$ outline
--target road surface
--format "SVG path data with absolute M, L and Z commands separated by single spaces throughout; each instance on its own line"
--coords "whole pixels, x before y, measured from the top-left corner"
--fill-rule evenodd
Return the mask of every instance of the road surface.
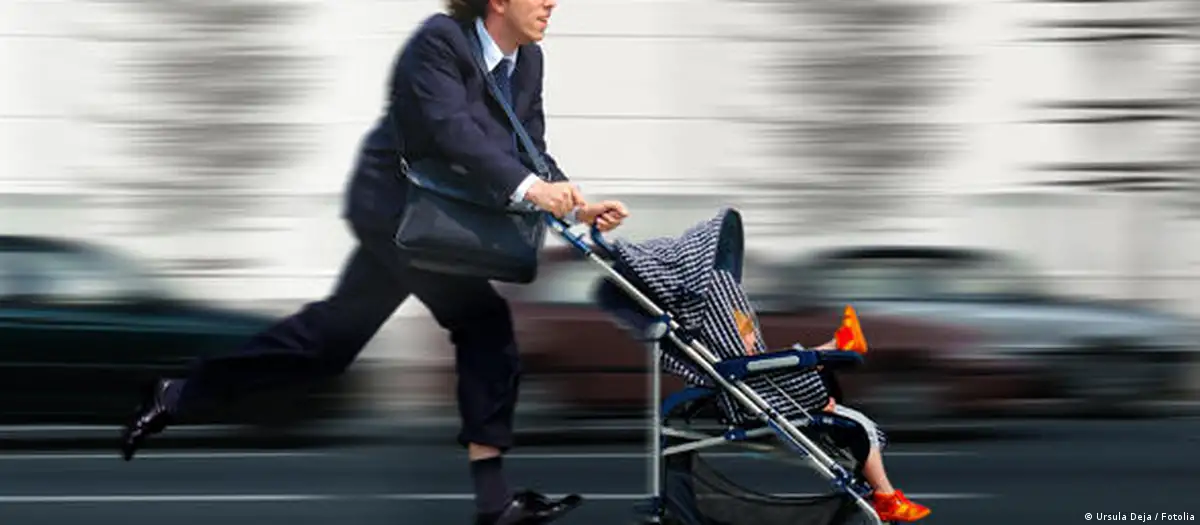
M 399 441 L 333 447 L 257 450 L 205 448 L 150 449 L 132 463 L 122 463 L 114 450 L 10 450 L 0 454 L 0 506 L 5 523 L 51 525 L 94 523 L 201 525 L 261 525 L 268 522 L 295 525 L 455 524 L 471 522 L 470 480 L 460 452 L 450 445 Z M 1200 455 L 1195 454 L 1200 434 L 1200 420 L 1136 422 L 1032 422 L 1027 435 L 988 440 L 933 443 L 895 443 L 885 461 L 897 485 L 934 509 L 928 524 L 1083 524 L 1085 513 L 1177 513 L 1186 518 L 1200 516 Z M 522 448 L 507 459 L 508 471 L 516 484 L 529 484 L 551 493 L 580 492 L 590 501 L 561 523 L 579 525 L 632 523 L 632 509 L 644 492 L 645 475 L 642 450 L 633 445 L 591 445 Z M 822 488 L 815 473 L 803 468 L 742 457 L 724 456 L 714 459 L 728 474 L 752 478 L 768 490 L 787 493 L 808 492 Z

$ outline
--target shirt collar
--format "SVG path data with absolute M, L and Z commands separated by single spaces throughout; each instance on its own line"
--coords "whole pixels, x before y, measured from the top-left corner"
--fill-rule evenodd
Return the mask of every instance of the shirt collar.
M 491 71 L 505 58 L 509 58 L 509 69 L 508 74 L 511 75 L 515 65 L 519 48 L 510 55 L 504 55 L 502 51 L 486 30 L 482 18 L 476 18 L 475 23 L 475 29 L 481 43 L 483 58 L 489 71 Z

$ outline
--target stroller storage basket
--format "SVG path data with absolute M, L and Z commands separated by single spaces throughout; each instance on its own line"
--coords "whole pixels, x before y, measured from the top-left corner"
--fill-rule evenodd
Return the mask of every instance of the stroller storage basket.
M 667 454 L 663 458 L 664 477 L 662 491 L 662 523 L 670 525 L 846 525 L 863 523 L 852 494 L 840 490 L 824 494 L 781 495 L 753 488 L 756 474 L 744 483 L 720 471 L 706 459 L 706 449 L 680 450 L 705 432 L 691 425 L 698 423 L 717 423 L 713 428 L 720 428 L 721 414 L 716 396 L 704 396 L 706 389 L 692 389 L 683 391 L 668 402 L 673 408 L 664 415 L 664 425 L 681 434 L 691 434 L 692 439 L 665 437 Z M 865 431 L 851 419 L 833 416 L 827 426 L 805 426 L 803 430 L 859 477 L 869 451 Z M 754 455 L 784 456 L 791 451 L 780 448 L 770 434 L 760 430 L 732 443 L 737 449 L 749 449 Z M 688 399 L 677 404 L 672 402 L 683 397 Z
M 702 453 L 692 451 L 673 456 L 666 459 L 664 524 L 675 525 L 845 525 L 854 517 L 856 509 L 853 497 L 845 493 L 833 493 L 821 495 L 775 495 L 749 489 L 719 473 L 705 460 Z

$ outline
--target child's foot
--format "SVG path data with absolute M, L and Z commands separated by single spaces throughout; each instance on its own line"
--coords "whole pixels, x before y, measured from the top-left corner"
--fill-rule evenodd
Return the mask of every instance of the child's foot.
M 873 507 L 883 522 L 914 522 L 924 518 L 931 513 L 930 509 L 922 505 L 909 501 L 902 491 L 898 490 L 890 494 L 873 493 Z
M 844 311 L 842 323 L 835 333 L 835 341 L 839 350 L 852 351 L 863 353 L 868 352 L 868 346 L 860 324 L 855 311 L 851 306 L 847 305 Z

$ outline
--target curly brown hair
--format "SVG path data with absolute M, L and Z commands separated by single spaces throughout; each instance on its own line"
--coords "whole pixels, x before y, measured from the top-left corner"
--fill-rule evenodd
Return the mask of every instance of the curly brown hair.
M 448 12 L 451 17 L 461 21 L 467 21 L 486 16 L 488 0 L 446 0 L 446 4 Z

